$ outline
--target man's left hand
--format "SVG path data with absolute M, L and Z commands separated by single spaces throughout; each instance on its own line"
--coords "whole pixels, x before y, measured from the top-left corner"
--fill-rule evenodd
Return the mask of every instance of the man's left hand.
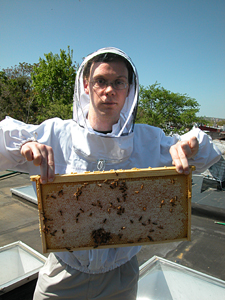
M 196 137 L 193 137 L 189 139 L 191 140 L 185 141 L 180 141 L 178 142 L 174 145 L 170 147 L 170 152 L 172 159 L 173 163 L 176 167 L 177 172 L 180 173 L 189 174 L 189 168 L 188 159 L 193 157 L 197 154 L 199 149 L 199 145 L 198 141 Z

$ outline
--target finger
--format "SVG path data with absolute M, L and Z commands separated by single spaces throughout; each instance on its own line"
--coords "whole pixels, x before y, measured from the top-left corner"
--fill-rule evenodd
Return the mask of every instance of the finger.
M 39 149 L 39 145 L 37 146 L 36 144 L 33 148 L 33 144 L 31 147 L 33 155 L 33 164 L 36 166 L 40 166 L 42 162 L 42 153 L 40 147 Z
M 41 161 L 40 166 L 40 172 L 41 178 L 40 180 L 42 184 L 45 184 L 47 182 L 48 178 L 48 153 L 47 149 L 45 145 L 41 145 L 41 143 L 38 149 L 40 152 Z M 37 159 L 38 161 L 38 156 Z
M 192 137 L 191 139 L 190 137 L 189 144 L 191 151 L 191 156 L 189 158 L 193 157 L 194 156 L 198 153 L 199 147 L 199 143 L 196 137 Z
M 182 164 L 178 153 L 178 149 L 177 144 L 175 145 L 170 148 L 170 152 L 172 159 L 172 164 L 176 167 L 176 171 L 179 173 L 182 173 L 183 171 Z
M 178 154 L 182 168 L 182 172 L 184 172 L 184 174 L 188 175 L 190 171 L 189 168 L 188 158 L 191 152 L 190 147 L 185 143 L 181 143 L 178 147 Z
M 52 182 L 54 180 L 55 174 L 55 170 L 54 155 L 52 148 L 49 148 L 48 157 L 48 181 Z
M 42 145 L 40 146 L 41 152 L 42 161 L 40 165 L 41 179 L 41 183 L 46 183 L 47 181 L 52 182 L 54 179 L 55 175 L 55 171 L 54 154 L 52 148 L 48 146 Z
M 189 174 L 189 166 L 187 157 L 191 155 L 191 151 L 187 141 L 183 141 L 185 142 L 179 142 L 171 147 L 170 149 L 170 153 L 173 161 L 173 165 L 177 166 L 176 167 L 176 171 L 179 173 L 182 173 Z
M 27 161 L 32 161 L 33 159 L 33 152 L 30 146 L 31 143 L 27 143 L 22 146 L 20 151 L 23 156 L 24 156 Z

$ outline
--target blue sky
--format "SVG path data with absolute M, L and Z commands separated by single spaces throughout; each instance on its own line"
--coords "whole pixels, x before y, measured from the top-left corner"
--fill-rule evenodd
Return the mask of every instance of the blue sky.
M 131 57 L 138 70 L 141 85 L 147 86 L 157 82 L 170 91 L 185 94 L 197 100 L 200 105 L 200 111 L 198 115 L 212 117 L 225 118 L 225 0 L 219 0 L 70 0 L 0 0 L 0 69 L 16 65 L 20 62 L 34 63 L 39 61 L 39 57 L 44 58 L 44 53 L 59 53 L 61 48 L 66 50 L 68 45 L 74 51 L 73 57 L 76 62 L 81 63 L 84 56 L 102 47 L 114 46 L 122 49 Z

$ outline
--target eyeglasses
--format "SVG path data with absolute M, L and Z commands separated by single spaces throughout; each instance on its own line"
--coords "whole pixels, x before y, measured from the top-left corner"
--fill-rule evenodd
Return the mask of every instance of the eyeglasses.
M 125 89 L 128 85 L 129 84 L 119 79 L 114 80 L 116 81 L 110 82 L 109 82 L 103 79 L 97 79 L 90 82 L 91 84 L 92 82 L 93 87 L 96 88 L 104 89 L 110 85 L 115 89 L 117 90 L 121 90 Z

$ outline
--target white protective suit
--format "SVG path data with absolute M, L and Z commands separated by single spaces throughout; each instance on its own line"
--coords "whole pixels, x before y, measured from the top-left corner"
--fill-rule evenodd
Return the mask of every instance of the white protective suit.
M 81 65 L 77 74 L 74 97 L 74 120 L 63 120 L 56 118 L 48 120 L 39 125 L 28 125 L 8 117 L 0 123 L 0 170 L 10 169 L 28 172 L 32 175 L 40 173 L 39 167 L 35 167 L 32 162 L 27 162 L 20 152 L 20 148 L 25 142 L 37 139 L 39 143 L 52 146 L 55 159 L 55 172 L 60 174 L 74 172 L 93 171 L 99 169 L 122 169 L 171 166 L 172 164 L 169 148 L 179 140 L 186 140 L 195 135 L 200 143 L 199 153 L 189 163 L 195 165 L 197 172 L 202 172 L 217 161 L 220 156 L 220 152 L 213 144 L 211 139 L 199 129 L 195 129 L 182 136 L 167 137 L 161 129 L 147 125 L 134 124 L 138 100 L 138 76 L 135 68 L 130 58 L 121 50 L 114 48 L 104 48 L 88 56 Z M 132 65 L 134 72 L 133 83 L 130 87 L 130 91 L 123 108 L 119 122 L 113 126 L 112 133 L 106 134 L 97 133 L 91 127 L 86 118 L 89 105 L 89 96 L 84 92 L 83 83 L 83 69 L 86 62 L 95 55 L 108 52 L 116 53 L 126 58 Z M 139 251 L 141 247 L 124 247 L 122 248 L 98 249 L 85 251 L 65 252 L 55 253 L 58 257 L 73 268 L 86 273 L 103 273 L 113 269 L 127 262 Z

